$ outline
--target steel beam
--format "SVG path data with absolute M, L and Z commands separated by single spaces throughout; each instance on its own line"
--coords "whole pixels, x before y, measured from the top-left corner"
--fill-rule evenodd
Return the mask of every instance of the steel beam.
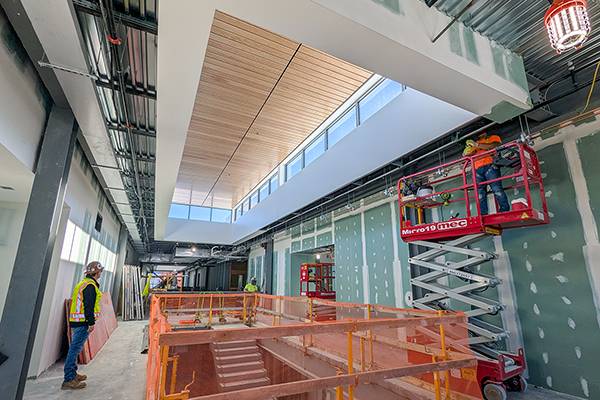
M 156 92 L 143 88 L 129 84 L 125 84 L 125 90 L 126 94 L 144 97 L 149 99 L 156 100 Z M 94 82 L 98 87 L 110 89 L 115 90 L 121 90 L 117 81 L 112 83 L 106 81 L 107 78 L 100 78 Z
M 53 249 L 64 198 L 65 190 L 78 127 L 71 111 L 53 106 L 46 127 L 26 214 L 0 325 L 0 352 L 8 358 L 0 365 L 0 391 L 4 400 L 22 399 L 33 347 Z
M 128 14 L 113 11 L 116 21 L 121 24 L 128 27 L 156 35 L 158 34 L 158 25 L 156 22 L 134 17 Z M 96 16 L 101 18 L 101 10 L 97 3 L 86 0 L 73 0 L 73 3 L 76 10 Z
M 131 133 L 138 135 L 150 137 L 156 138 L 156 132 L 153 130 L 147 130 L 136 128 L 128 128 L 125 126 L 121 124 L 119 124 L 115 122 L 107 122 L 106 127 L 111 130 L 114 130 L 122 132 L 126 132 L 131 131 Z

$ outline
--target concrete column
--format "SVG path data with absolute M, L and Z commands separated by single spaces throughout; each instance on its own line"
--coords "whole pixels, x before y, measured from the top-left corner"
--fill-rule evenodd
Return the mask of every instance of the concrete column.
M 0 391 L 3 399 L 9 400 L 22 398 L 43 299 L 62 207 L 78 127 L 71 111 L 54 106 L 49 116 L 38 161 L 37 169 L 25 218 L 3 314 L 0 323 Z

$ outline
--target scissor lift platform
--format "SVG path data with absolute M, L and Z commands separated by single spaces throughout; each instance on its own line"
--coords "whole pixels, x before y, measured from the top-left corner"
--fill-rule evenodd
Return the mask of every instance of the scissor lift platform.
M 480 317 L 494 315 L 503 310 L 504 306 L 498 302 L 480 295 L 485 289 L 502 284 L 497 278 L 480 272 L 479 266 L 494 259 L 497 255 L 478 249 L 474 249 L 471 245 L 489 235 L 500 235 L 504 229 L 532 226 L 550 223 L 538 158 L 534 150 L 524 142 L 511 142 L 495 149 L 472 156 L 466 157 L 404 177 L 398 183 L 398 190 L 400 213 L 400 235 L 403 240 L 411 244 L 411 283 L 413 290 L 413 307 L 424 310 L 434 310 L 460 308 L 469 318 L 469 336 L 462 344 L 471 346 L 479 355 L 477 377 L 488 399 L 506 398 L 506 390 L 524 390 L 527 384 L 521 375 L 525 369 L 525 360 L 522 348 L 515 354 L 495 350 L 495 344 L 505 339 L 509 334 L 503 329 Z M 482 215 L 478 193 L 494 182 L 501 182 L 505 193 L 517 193 L 523 197 L 513 200 L 510 211 Z M 498 179 L 477 182 L 475 166 L 478 160 L 490 156 L 503 174 Z M 491 209 L 498 209 L 493 204 Z

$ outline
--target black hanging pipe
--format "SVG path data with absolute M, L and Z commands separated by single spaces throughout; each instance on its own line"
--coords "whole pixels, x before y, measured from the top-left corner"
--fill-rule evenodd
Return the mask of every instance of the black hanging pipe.
M 122 44 L 122 40 L 118 35 L 114 18 L 112 0 L 101 0 L 99 3 L 102 19 L 106 33 L 106 38 L 109 44 L 110 52 L 110 58 L 111 74 L 117 75 L 119 91 L 112 90 L 120 100 L 125 126 L 127 133 L 127 139 L 131 152 L 131 157 L 134 173 L 135 188 L 134 192 L 137 198 L 140 207 L 143 230 L 146 246 L 148 246 L 149 240 L 146 217 L 143 202 L 141 197 L 142 193 L 136 155 L 137 151 L 133 137 L 132 127 L 129 117 L 125 98 L 126 88 L 118 48 Z

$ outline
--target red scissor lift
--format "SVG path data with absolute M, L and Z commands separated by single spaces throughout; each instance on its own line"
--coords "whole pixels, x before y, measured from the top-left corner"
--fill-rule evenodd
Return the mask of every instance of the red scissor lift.
M 336 301 L 336 293 L 334 289 L 334 263 L 303 263 L 300 268 L 300 295 L 318 299 L 332 300 Z M 334 320 L 336 317 L 336 308 L 324 305 L 315 304 L 312 311 L 315 320 L 319 321 L 328 320 Z
M 472 244 L 489 235 L 501 235 L 504 229 L 532 226 L 550 223 L 538 158 L 534 150 L 526 143 L 515 141 L 486 152 L 446 163 L 403 178 L 398 183 L 400 218 L 400 234 L 403 240 L 411 244 L 411 283 L 413 291 L 413 304 L 415 308 L 431 310 L 456 309 L 464 311 L 469 318 L 469 342 L 456 345 L 469 344 L 479 355 L 478 378 L 485 396 L 490 399 L 506 399 L 506 390 L 525 390 L 526 382 L 521 376 L 526 367 L 523 350 L 519 349 L 516 354 L 497 350 L 498 345 L 509 335 L 503 329 L 492 324 L 481 316 L 494 315 L 502 311 L 504 305 L 480 295 L 484 291 L 501 283 L 497 278 L 479 272 L 477 266 L 497 258 L 495 254 L 471 248 Z M 506 212 L 493 212 L 491 206 L 489 215 L 481 215 L 478 192 L 482 187 L 486 189 L 493 182 L 502 182 L 505 194 L 520 196 L 512 200 L 511 209 Z M 492 157 L 502 174 L 499 178 L 477 183 L 474 165 L 484 157 Z M 487 195 L 489 206 L 495 203 Z

